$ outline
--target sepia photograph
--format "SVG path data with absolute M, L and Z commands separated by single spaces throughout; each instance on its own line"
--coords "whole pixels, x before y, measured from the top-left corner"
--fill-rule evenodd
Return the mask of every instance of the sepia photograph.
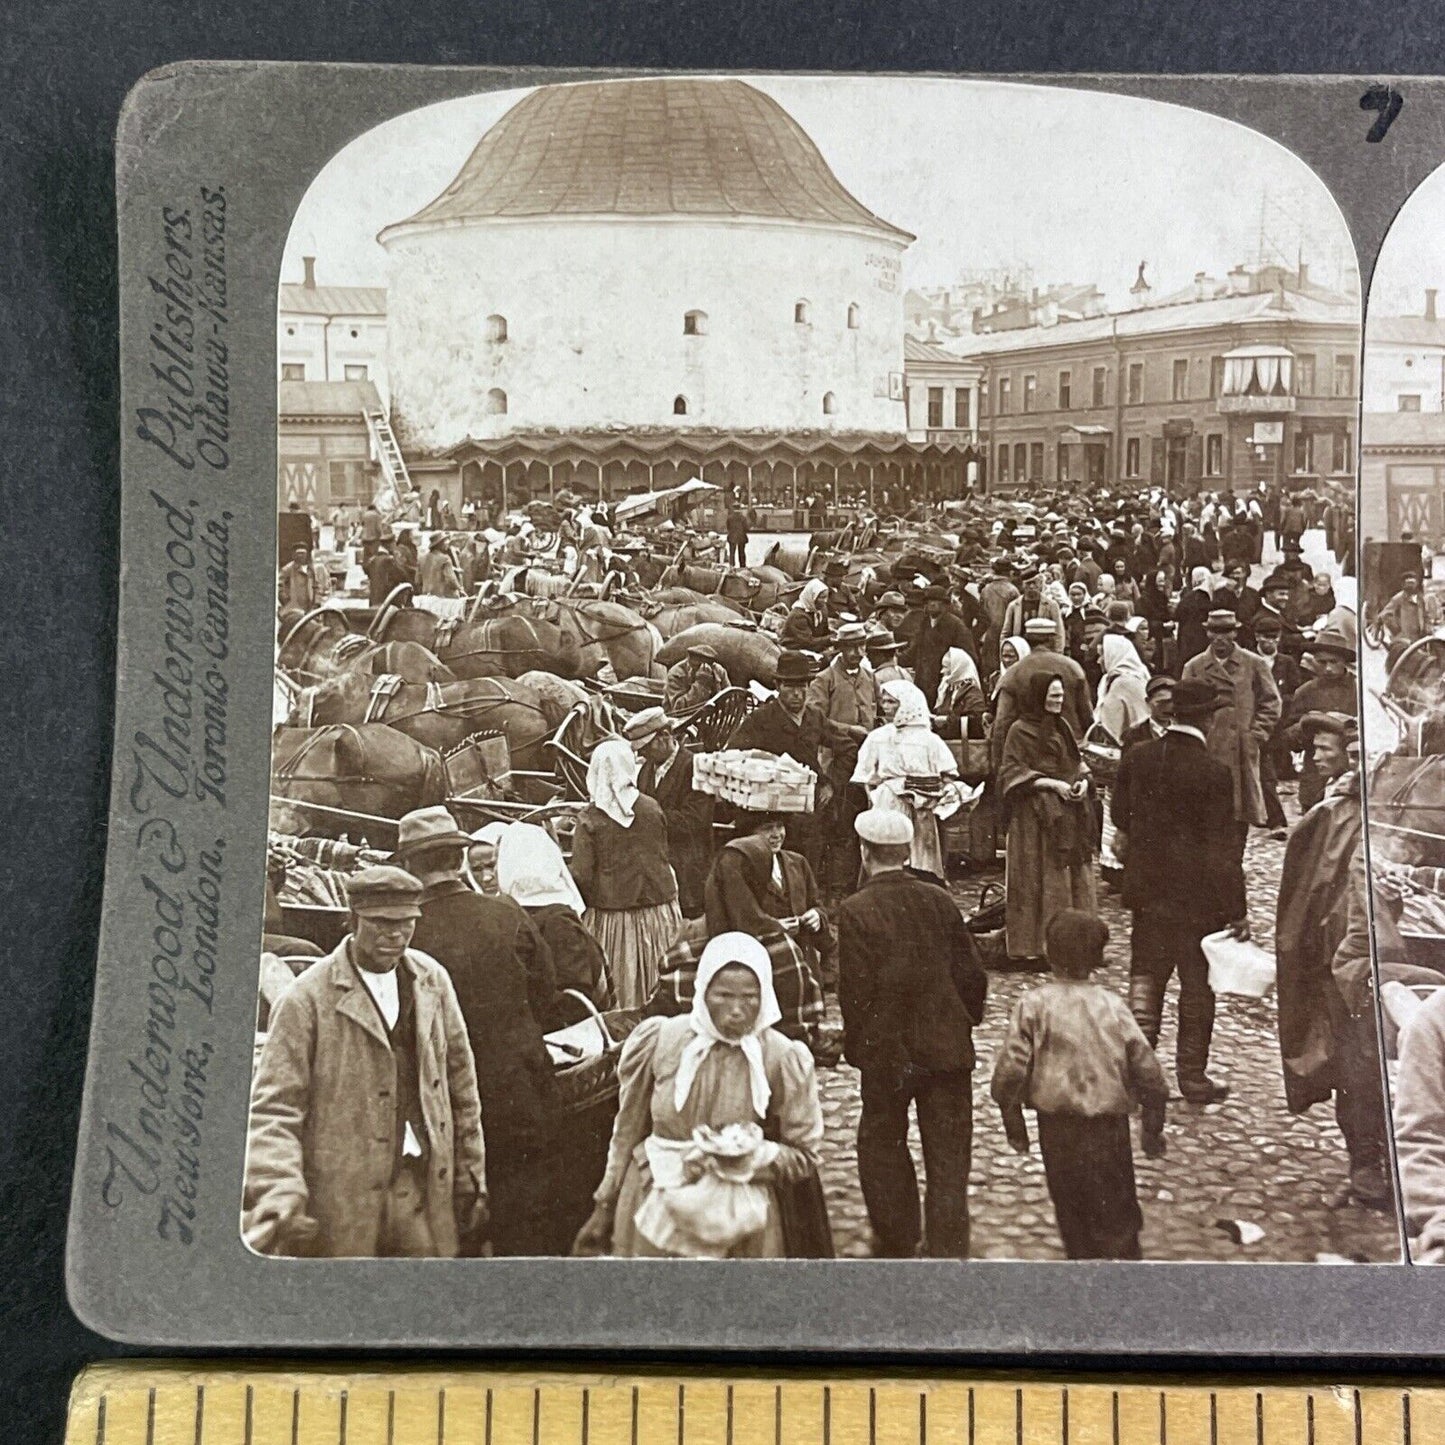
M 1445 714 L 1445 635 L 1433 552 L 1445 546 L 1445 320 L 1436 322 L 1439 176 L 1401 213 L 1373 281 L 1363 368 L 1361 279 L 1347 223 L 1323 182 L 1287 148 L 1242 125 L 1178 105 L 1061 87 L 917 78 L 657 75 L 488 92 L 415 109 L 357 135 L 315 175 L 293 219 L 276 283 L 276 634 L 266 899 L 240 1230 L 251 1251 L 276 1258 L 952 1259 L 1391 1264 L 1404 1257 L 1390 1128 L 1392 1102 L 1414 1259 L 1445 1258 L 1445 951 L 1433 739 Z M 1362 777 L 1366 780 L 1382 975 L 1373 967 Z
M 1445 172 L 1437 170 L 1408 198 L 1383 242 L 1370 288 L 1363 368 L 1360 513 L 1363 544 L 1363 668 L 1368 827 L 1377 963 L 1403 1212 L 1410 1257 L 1417 1264 L 1445 1264 L 1445 783 L 1445 570 L 1436 558 L 1445 544 L 1445 319 L 1439 300 L 1445 285 Z

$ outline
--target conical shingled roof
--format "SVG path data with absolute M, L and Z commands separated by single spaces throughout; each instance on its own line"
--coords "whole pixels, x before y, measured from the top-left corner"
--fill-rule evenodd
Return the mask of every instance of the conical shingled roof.
M 491 219 L 577 215 L 762 217 L 865 228 L 905 243 L 915 238 L 870 212 L 841 185 L 810 138 L 776 101 L 742 81 L 668 77 L 543 87 L 528 95 L 488 130 L 445 192 L 410 218 L 382 229 L 381 242 L 405 231 Z

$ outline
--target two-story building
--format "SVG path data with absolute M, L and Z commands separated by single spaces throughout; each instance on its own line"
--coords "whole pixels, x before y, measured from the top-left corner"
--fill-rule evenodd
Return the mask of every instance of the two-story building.
M 1445 320 L 1437 315 L 1437 290 L 1428 288 L 1420 315 L 1369 315 L 1366 328 L 1366 360 L 1363 390 L 1363 410 L 1367 413 L 1445 412 Z
M 959 357 L 941 346 L 907 337 L 904 343 L 904 394 L 908 442 L 921 446 L 931 446 L 960 455 L 961 482 L 971 487 L 977 484 L 980 470 L 978 462 L 971 459 L 979 444 L 981 387 L 984 369 L 979 362 Z
M 1158 484 L 1179 493 L 1270 484 L 1354 486 L 1360 303 L 1312 284 L 1295 291 L 1277 268 L 1256 275 L 1237 267 L 1229 294 L 1203 296 L 1055 325 L 960 338 L 945 348 L 983 368 L 982 440 L 990 490 L 1033 485 Z
M 281 283 L 278 301 L 278 382 L 371 382 L 384 405 L 388 404 L 387 351 L 387 294 L 385 288 L 317 285 L 315 257 L 303 257 L 303 280 L 299 283 Z

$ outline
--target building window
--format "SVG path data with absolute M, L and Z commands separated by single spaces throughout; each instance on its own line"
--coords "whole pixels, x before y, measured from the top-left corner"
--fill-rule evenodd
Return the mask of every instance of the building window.
M 1313 472 L 1313 435 L 1305 432 L 1297 432 L 1294 437 L 1293 452 L 1293 471 L 1301 475 Z
M 831 392 L 826 392 L 823 398 L 823 411 L 825 415 L 832 415 L 836 413 L 836 399 L 835 394 Z
M 351 339 L 359 339 L 359 331 L 355 328 L 351 328 L 349 334 Z
M 1007 415 L 1011 410 L 1011 377 L 1001 376 L 998 382 L 998 414 Z
M 1093 369 L 1092 378 L 1092 406 L 1097 407 L 1105 406 L 1106 368 L 1100 366 Z
M 345 364 L 344 369 L 344 380 L 351 382 L 361 382 L 369 379 L 368 365 L 362 364 Z
M 997 480 L 1005 484 L 1009 479 L 1009 449 L 1007 444 L 999 444 L 997 455 Z
M 1294 361 L 1294 388 L 1296 396 L 1309 397 L 1315 395 L 1316 377 L 1316 360 L 1314 354 L 1298 354 Z
M 305 368 L 304 363 L 283 363 L 281 367 L 281 381 L 305 381 Z
M 1332 471 L 1337 474 L 1348 473 L 1352 470 L 1351 439 L 1348 430 L 1332 434 Z
M 364 503 L 370 501 L 370 489 L 367 482 L 365 463 L 357 460 L 331 460 L 328 464 L 329 499 L 332 505 L 344 503 Z
M 506 318 L 499 314 L 491 314 L 486 321 L 486 338 L 488 342 L 495 343 L 507 342 L 508 337 L 508 324 Z
M 1180 358 L 1173 361 L 1171 375 L 1171 400 L 1176 402 L 1187 401 L 1189 363 L 1187 358 Z
M 498 388 L 492 388 L 487 392 L 486 401 L 486 415 L 505 415 L 508 411 L 508 400 L 506 392 Z
M 1223 435 L 1219 433 L 1211 433 L 1206 436 L 1205 459 L 1205 467 L 1206 475 L 1213 477 L 1221 476 L 1223 471 Z
M 860 309 L 857 303 L 849 303 L 847 310 L 847 325 L 848 329 L 858 329 L 860 324 Z
M 1058 375 L 1058 406 L 1060 410 L 1071 410 L 1071 372 L 1067 370 L 1061 370 Z
M 1417 394 L 1399 394 L 1397 398 L 1397 411 L 1402 412 L 1421 412 L 1421 396 Z
M 940 429 L 943 425 L 943 399 L 944 393 L 942 387 L 928 387 L 927 392 L 927 428 L 932 429 Z
M 1029 479 L 1036 482 L 1043 481 L 1044 459 L 1044 444 L 1040 442 L 1031 442 L 1029 446 Z
M 1024 378 L 1023 393 L 1023 412 L 1028 413 L 1035 409 L 1037 397 L 1037 375 L 1028 373 Z
M 795 324 L 804 325 L 808 323 L 809 319 L 809 306 L 807 300 L 800 300 L 795 303 L 794 312 L 794 320 Z
M 1142 362 L 1134 362 L 1129 364 L 1127 374 L 1127 404 L 1136 405 L 1142 403 L 1143 393 L 1144 366 Z
M 698 310 L 690 310 L 683 315 L 683 335 L 700 336 L 707 334 L 707 316 L 705 312 Z
M 1021 482 L 1027 479 L 1027 447 L 1025 443 L 1019 442 L 1014 444 L 1013 455 L 1013 470 L 1016 481 Z
M 1126 477 L 1137 478 L 1140 474 L 1140 437 L 1131 437 L 1126 440 L 1125 463 Z
M 1224 358 L 1220 356 L 1211 357 L 1210 368 L 1209 396 L 1214 399 L 1222 394 L 1225 366 Z
M 687 415 L 689 410 L 687 399 L 682 395 L 678 395 L 673 399 L 672 410 L 674 415 Z
M 1354 356 L 1349 354 L 1336 356 L 1334 364 L 1334 396 L 1339 397 L 1349 397 L 1354 395 Z
M 293 338 L 296 334 L 296 328 L 293 326 L 286 326 L 286 335 Z
M 969 430 L 971 423 L 971 391 L 966 388 L 957 388 L 954 395 L 954 428 L 958 430 Z

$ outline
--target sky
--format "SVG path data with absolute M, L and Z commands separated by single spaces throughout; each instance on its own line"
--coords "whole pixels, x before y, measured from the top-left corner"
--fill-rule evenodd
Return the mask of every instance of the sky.
M 1379 315 L 1419 315 L 1423 311 L 1425 287 L 1438 288 L 1445 297 L 1445 166 L 1433 172 L 1413 193 L 1397 215 L 1381 247 L 1371 284 L 1370 311 Z
M 1007 266 L 1032 266 L 1035 284 L 1095 282 L 1115 305 L 1124 305 L 1141 260 L 1157 295 L 1186 285 L 1202 270 L 1216 276 L 1261 258 L 1261 222 L 1276 259 L 1305 259 L 1319 280 L 1355 280 L 1354 258 L 1345 223 L 1323 183 L 1285 148 L 1235 123 L 1159 102 L 1051 87 L 914 77 L 748 77 L 743 78 L 775 98 L 809 134 L 841 182 L 871 211 L 919 236 L 903 257 L 904 281 L 909 286 L 945 284 L 968 271 Z M 306 193 L 288 238 L 282 279 L 300 280 L 302 255 L 316 255 L 319 284 L 385 285 L 386 257 L 373 238 L 382 227 L 410 215 L 445 189 L 485 131 L 527 92 L 518 89 L 449 101 L 400 116 L 358 137 L 329 162 Z

